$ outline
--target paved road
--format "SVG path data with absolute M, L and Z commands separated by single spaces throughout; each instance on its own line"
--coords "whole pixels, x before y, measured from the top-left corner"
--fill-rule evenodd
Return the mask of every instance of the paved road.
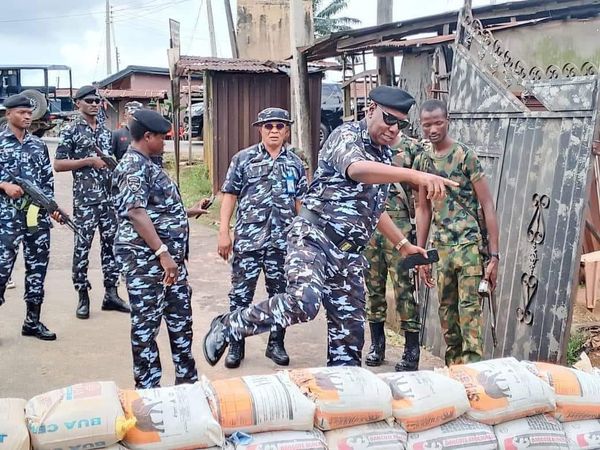
M 133 387 L 129 332 L 129 316 L 121 313 L 100 311 L 103 292 L 97 238 L 93 245 L 90 268 L 92 308 L 90 320 L 79 320 L 75 317 L 76 295 L 71 282 L 72 234 L 67 228 L 57 227 L 52 231 L 51 260 L 46 285 L 46 300 L 43 306 L 42 317 L 46 325 L 59 336 L 56 342 L 45 342 L 19 335 L 25 308 L 23 300 L 23 264 L 21 258 L 17 261 L 14 276 L 18 288 L 7 291 L 6 302 L 0 310 L 0 397 L 16 397 L 29 398 L 42 392 L 75 383 L 94 380 L 114 380 L 122 388 Z M 194 353 L 200 372 L 212 379 L 243 375 L 270 373 L 279 367 L 264 357 L 267 334 L 248 339 L 245 361 L 238 370 L 229 370 L 220 365 L 213 368 L 204 361 L 200 341 L 213 316 L 227 310 L 230 270 L 228 265 L 219 258 L 216 252 L 216 231 L 194 222 L 191 227 L 191 254 L 189 266 L 193 290 L 194 340 Z M 292 361 L 291 368 L 318 366 L 326 364 L 326 324 L 324 315 L 320 314 L 315 321 L 289 328 L 286 343 Z M 163 385 L 173 385 L 174 376 L 166 332 L 164 325 L 158 340 L 163 362 Z M 55 174 L 57 200 L 67 211 L 71 212 L 71 175 L 67 173 Z M 377 371 L 392 371 L 401 349 L 392 347 L 388 352 L 389 362 Z M 429 356 L 424 359 L 422 369 L 440 365 L 440 360 Z M 266 294 L 261 283 L 256 297 L 264 298 Z M 125 288 L 120 286 L 120 294 L 126 298 Z M 56 144 L 50 141 L 50 151 L 54 152 Z

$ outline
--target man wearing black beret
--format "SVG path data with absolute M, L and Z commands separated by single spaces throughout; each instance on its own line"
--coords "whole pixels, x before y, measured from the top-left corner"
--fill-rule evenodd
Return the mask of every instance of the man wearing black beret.
M 366 263 L 362 253 L 376 227 L 393 243 L 397 251 L 404 255 L 419 253 L 426 256 L 426 251 L 410 243 L 396 226 L 384 209 L 390 183 L 405 182 L 424 187 L 430 199 L 442 199 L 446 194 L 446 186 L 458 186 L 445 178 L 391 165 L 390 146 L 407 123 L 407 112 L 415 100 L 405 91 L 390 87 L 379 87 L 370 92 L 371 102 L 363 120 L 344 124 L 333 131 L 321 150 L 314 178 L 303 200 L 303 208 L 293 222 L 287 235 L 287 289 L 285 294 L 278 294 L 262 302 L 215 317 L 203 343 L 204 354 L 209 364 L 216 365 L 230 342 L 271 330 L 275 326 L 285 327 L 316 318 L 321 302 L 327 311 L 328 331 L 327 365 L 331 366 L 344 365 L 361 366 L 365 316 L 364 270 Z
M 99 228 L 101 249 L 101 258 L 104 281 L 105 293 L 102 305 L 102 310 L 111 310 L 129 313 L 129 306 L 118 296 L 117 285 L 119 272 L 114 258 L 113 247 L 117 224 L 110 193 L 110 183 L 111 173 L 97 153 L 97 149 L 106 155 L 114 156 L 111 149 L 111 132 L 96 120 L 101 100 L 94 86 L 86 85 L 78 90 L 74 98 L 79 114 L 61 134 L 53 166 L 57 172 L 73 171 L 73 204 L 74 220 L 80 231 L 75 237 L 73 260 L 73 282 L 79 298 L 76 310 L 76 317 L 83 319 L 89 318 L 90 310 L 90 300 L 88 291 L 91 287 L 88 277 L 89 255 L 95 230 Z
M 133 142 L 114 171 L 112 189 L 118 221 L 118 231 L 115 241 L 115 254 L 119 265 L 125 275 L 131 307 L 131 338 L 135 386 L 140 389 L 159 387 L 162 373 L 156 339 L 163 317 L 167 326 L 176 376 L 174 384 L 195 382 L 198 378 L 192 351 L 192 325 L 191 294 L 185 262 L 188 252 L 189 226 L 186 212 L 176 185 L 160 167 L 151 161 L 152 157 L 160 156 L 163 150 L 165 134 L 171 129 L 171 123 L 154 111 L 141 109 L 135 112 L 129 126 Z
M 56 334 L 50 331 L 40 320 L 41 307 L 44 299 L 44 285 L 49 259 L 51 222 L 48 213 L 32 205 L 24 191 L 9 175 L 29 181 L 41 190 L 50 198 L 54 198 L 53 174 L 47 147 L 42 140 L 28 132 L 27 128 L 31 125 L 32 105 L 29 98 L 23 95 L 14 95 L 5 100 L 7 127 L 0 132 L 0 306 L 4 303 L 5 290 L 15 262 L 20 244 L 23 243 L 25 266 L 25 299 L 27 311 L 26 318 L 22 328 L 22 334 L 44 340 L 56 340 Z M 52 216 L 55 220 L 59 220 L 59 213 Z

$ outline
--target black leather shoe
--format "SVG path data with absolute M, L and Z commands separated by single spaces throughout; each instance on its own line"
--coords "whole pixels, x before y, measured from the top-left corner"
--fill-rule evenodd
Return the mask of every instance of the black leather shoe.
M 107 287 L 106 290 L 101 309 L 107 311 L 117 311 L 127 313 L 131 312 L 130 306 L 118 295 L 117 287 Z
M 41 340 L 45 340 L 49 341 L 56 340 L 56 334 L 50 331 L 39 319 L 40 317 L 41 305 L 35 304 L 27 303 L 27 312 L 25 320 L 22 327 L 22 335 L 35 337 Z
M 269 358 L 278 365 L 283 366 L 289 365 L 290 359 L 285 349 L 284 345 L 285 329 L 280 329 L 276 331 L 271 331 L 269 338 L 268 344 L 266 349 L 265 356 Z
M 371 344 L 369 352 L 366 357 L 365 362 L 366 366 L 379 366 L 383 364 L 385 357 L 385 350 L 386 344 L 384 327 L 385 323 L 383 322 L 369 322 L 369 324 L 371 335 Z
M 225 367 L 232 369 L 234 368 L 238 368 L 245 356 L 245 340 L 242 339 L 241 341 L 232 341 L 229 346 L 229 350 L 226 358 L 224 363 Z
M 209 330 L 203 340 L 203 351 L 206 361 L 212 366 L 216 365 L 223 355 L 228 345 L 227 338 L 227 329 L 222 320 L 228 315 L 224 314 L 215 317 L 212 321 Z
M 400 372 L 404 372 L 417 371 L 420 357 L 419 332 L 406 332 L 405 334 L 405 347 L 401 361 L 395 365 L 395 371 Z
M 78 291 L 79 299 L 76 311 L 76 317 L 80 319 L 89 319 L 89 308 L 90 302 L 89 295 L 87 290 Z

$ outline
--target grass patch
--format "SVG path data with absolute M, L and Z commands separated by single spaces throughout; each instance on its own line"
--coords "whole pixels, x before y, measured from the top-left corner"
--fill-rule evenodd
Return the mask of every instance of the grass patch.
M 585 345 L 588 339 L 588 334 L 580 330 L 577 330 L 570 335 L 568 343 L 567 352 L 567 365 L 570 367 L 578 361 L 581 353 L 583 352 Z
M 180 165 L 180 190 L 183 202 L 186 207 L 190 207 L 200 200 L 209 197 L 212 193 L 212 184 L 209 175 L 208 169 L 203 162 L 195 162 L 191 165 Z M 218 227 L 220 204 L 218 197 L 209 209 L 209 213 L 199 218 L 198 221 L 204 224 L 214 227 Z M 176 180 L 174 155 L 166 154 L 163 162 L 165 169 L 173 180 Z

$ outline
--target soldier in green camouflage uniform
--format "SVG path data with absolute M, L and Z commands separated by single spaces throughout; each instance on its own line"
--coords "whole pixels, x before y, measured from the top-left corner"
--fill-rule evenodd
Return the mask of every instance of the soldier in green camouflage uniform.
M 483 276 L 489 282 L 492 292 L 495 288 L 499 261 L 498 246 L 498 228 L 494 203 L 481 164 L 475 152 L 461 143 L 454 141 L 448 134 L 448 122 L 446 105 L 438 100 L 428 100 L 421 106 L 421 127 L 425 137 L 432 142 L 415 160 L 414 169 L 439 174 L 459 183 L 460 187 L 449 191 L 446 199 L 433 202 L 433 230 L 431 236 L 432 245 L 438 249 L 440 260 L 437 266 L 437 284 L 439 299 L 439 315 L 446 345 L 445 361 L 447 365 L 481 361 L 482 353 L 482 313 L 478 287 Z M 417 207 L 417 243 L 426 244 L 432 214 L 431 209 L 432 205 L 424 191 L 420 190 Z M 489 236 L 489 253 L 491 258 L 484 267 L 481 251 L 482 237 L 477 212 L 480 204 Z M 420 275 L 428 286 L 434 285 L 428 268 L 422 266 Z
M 384 326 L 387 314 L 386 285 L 389 272 L 393 285 L 395 306 L 401 318 L 401 328 L 405 333 L 406 343 L 402 359 L 396 366 L 396 371 L 410 371 L 417 370 L 420 355 L 419 338 L 420 322 L 418 306 L 414 298 L 415 290 L 411 272 L 402 269 L 400 265 L 402 258 L 392 243 L 383 236 L 379 231 L 375 231 L 364 253 L 370 267 L 365 274 L 365 281 L 367 289 L 367 318 L 371 332 L 371 346 L 365 362 L 369 366 L 380 366 L 385 358 L 385 341 Z M 398 228 L 414 243 L 416 239 L 415 232 L 411 219 L 414 215 L 412 191 L 408 185 L 395 184 L 390 186 L 390 191 L 386 205 L 386 210 Z M 392 149 L 394 153 L 393 164 L 400 167 L 411 168 L 415 158 L 423 149 L 419 141 L 401 134 L 398 142 Z

